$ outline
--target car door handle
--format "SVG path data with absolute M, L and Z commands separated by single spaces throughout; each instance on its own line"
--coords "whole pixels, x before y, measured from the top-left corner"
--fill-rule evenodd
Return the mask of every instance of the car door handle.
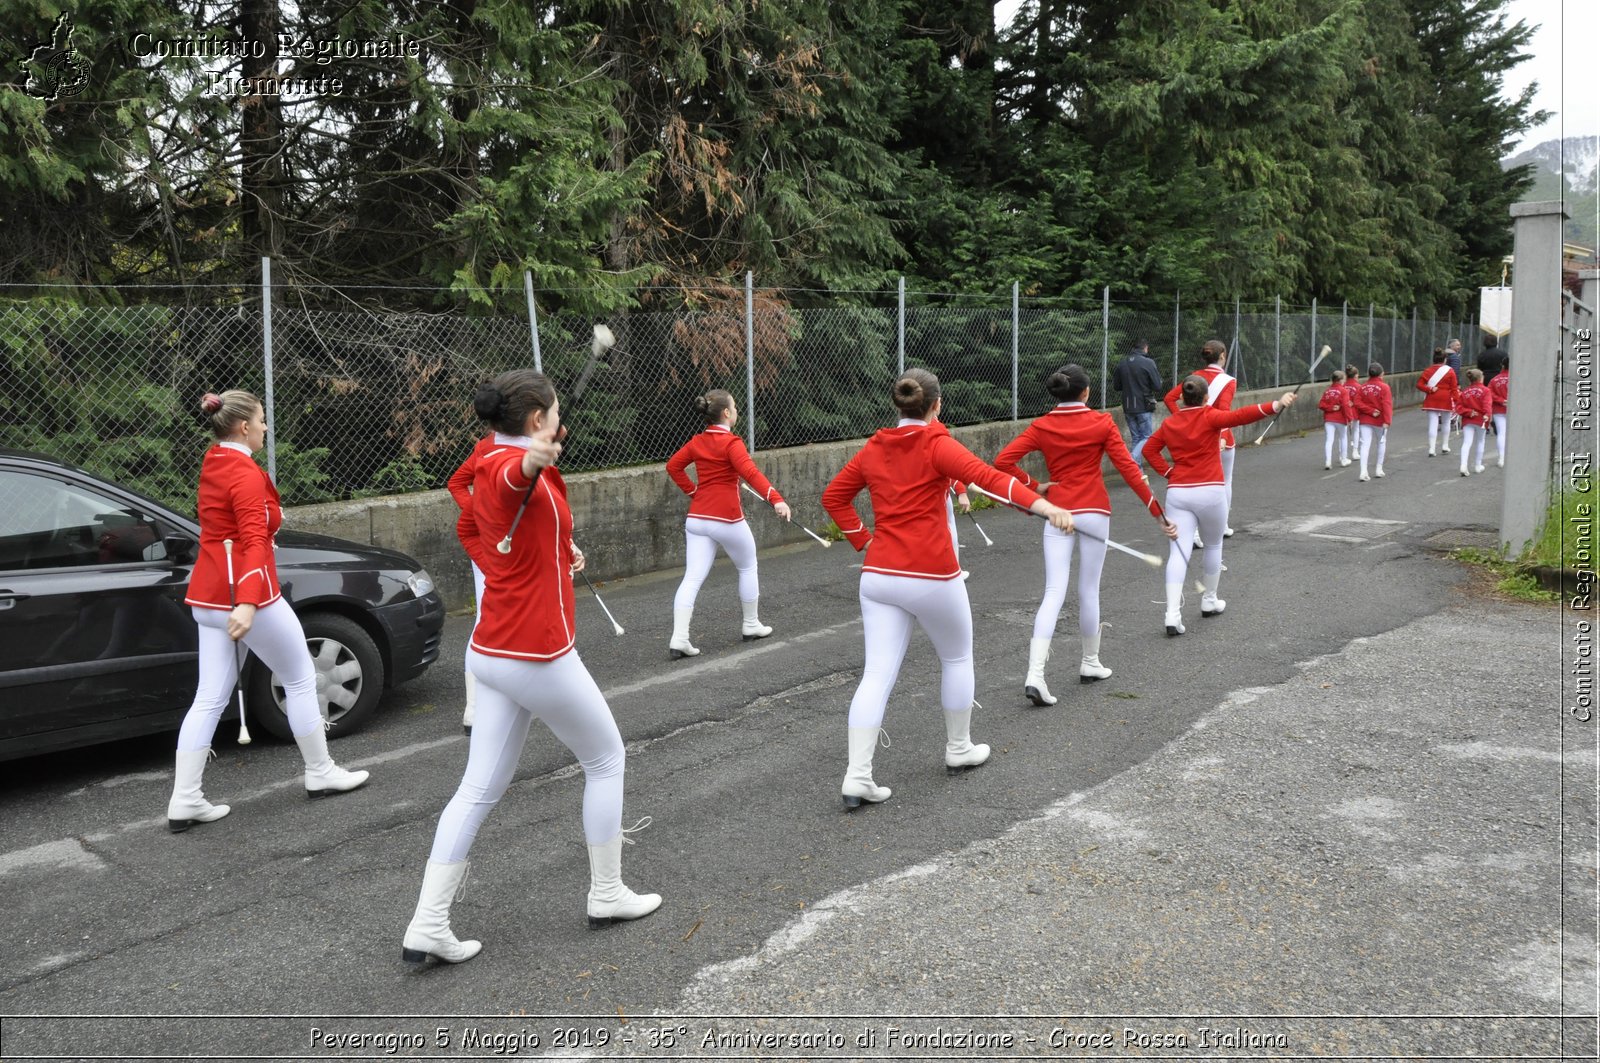
M 18 594 L 3 590 L 0 590 L 0 610 L 4 610 L 12 608 L 15 603 L 28 600 L 31 595 L 23 594 Z

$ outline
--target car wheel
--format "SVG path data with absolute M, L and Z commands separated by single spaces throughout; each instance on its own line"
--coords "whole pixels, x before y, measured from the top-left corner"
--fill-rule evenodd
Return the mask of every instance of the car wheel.
M 382 692 L 384 677 L 382 658 L 371 636 L 357 623 L 342 616 L 326 613 L 313 613 L 301 618 L 317 679 L 317 694 L 320 711 L 331 724 L 327 735 L 332 739 L 357 731 L 368 721 Z M 287 740 L 293 737 L 284 704 L 284 689 L 280 678 L 256 661 L 251 680 L 250 716 L 276 737 Z

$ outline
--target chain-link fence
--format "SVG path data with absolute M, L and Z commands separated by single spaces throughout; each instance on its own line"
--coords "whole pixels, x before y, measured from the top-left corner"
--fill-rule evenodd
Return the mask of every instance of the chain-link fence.
M 199 306 L 128 305 L 141 293 L 118 291 L 116 306 L 56 288 L 51 295 L 0 291 L 0 446 L 37 451 L 78 464 L 183 510 L 192 510 L 196 473 L 208 439 L 197 410 L 203 392 L 239 386 L 271 397 L 269 456 L 284 501 L 295 504 L 440 487 L 482 431 L 469 406 L 478 382 L 539 360 L 561 390 L 571 387 L 589 356 L 594 320 L 558 315 L 439 313 L 316 309 L 274 298 L 269 360 L 264 300 L 229 292 L 230 303 Z M 617 338 L 585 395 L 568 406 L 569 443 L 562 468 L 577 471 L 662 461 L 700 428 L 691 399 L 711 387 L 728 388 L 739 402 L 742 433 L 761 449 L 864 436 L 893 421 L 887 390 L 900 365 L 928 367 L 944 385 L 944 420 L 955 425 L 1034 416 L 1051 405 L 1042 383 L 1059 365 L 1075 361 L 1089 372 L 1092 407 L 1117 406 L 1109 375 L 1135 342 L 1146 339 L 1168 385 L 1197 366 L 1200 345 L 1215 337 L 1230 345 L 1230 368 L 1245 389 L 1298 384 L 1324 342 L 1336 351 L 1317 376 L 1344 364 L 1377 362 L 1401 372 L 1429 364 L 1432 347 L 1472 333 L 1471 322 L 1437 321 L 1378 307 L 1293 307 L 1281 304 L 1131 305 L 1109 299 L 1088 307 L 1038 299 L 979 299 L 910 294 L 900 307 L 894 293 L 798 309 L 779 291 L 759 290 L 750 301 L 675 312 L 630 312 L 605 319 Z

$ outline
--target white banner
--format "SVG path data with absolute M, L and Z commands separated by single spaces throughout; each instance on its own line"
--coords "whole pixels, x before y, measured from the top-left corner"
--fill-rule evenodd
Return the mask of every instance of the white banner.
M 1511 330 L 1512 296 L 1513 289 L 1509 287 L 1485 287 L 1480 290 L 1480 316 L 1479 327 L 1483 332 L 1498 337 L 1505 337 Z

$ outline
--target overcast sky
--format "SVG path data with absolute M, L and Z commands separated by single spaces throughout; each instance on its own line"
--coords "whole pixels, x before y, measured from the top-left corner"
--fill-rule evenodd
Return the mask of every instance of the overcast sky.
M 1531 43 L 1532 57 L 1512 71 L 1506 81 L 1506 95 L 1514 95 L 1531 82 L 1539 82 L 1533 108 L 1554 112 L 1551 120 L 1527 133 L 1519 148 L 1556 138 L 1600 135 L 1600 83 L 1593 75 L 1593 66 L 1600 61 L 1600 3 L 1595 0 L 1510 0 L 1505 9 L 1510 21 L 1522 20 L 1537 29 Z M 1021 0 L 999 0 L 996 6 L 996 26 L 1008 25 Z M 1587 44 L 1590 76 L 1586 79 L 1579 78 L 1586 59 L 1580 55 L 1580 44 Z M 1589 89 L 1579 87 L 1586 80 Z

